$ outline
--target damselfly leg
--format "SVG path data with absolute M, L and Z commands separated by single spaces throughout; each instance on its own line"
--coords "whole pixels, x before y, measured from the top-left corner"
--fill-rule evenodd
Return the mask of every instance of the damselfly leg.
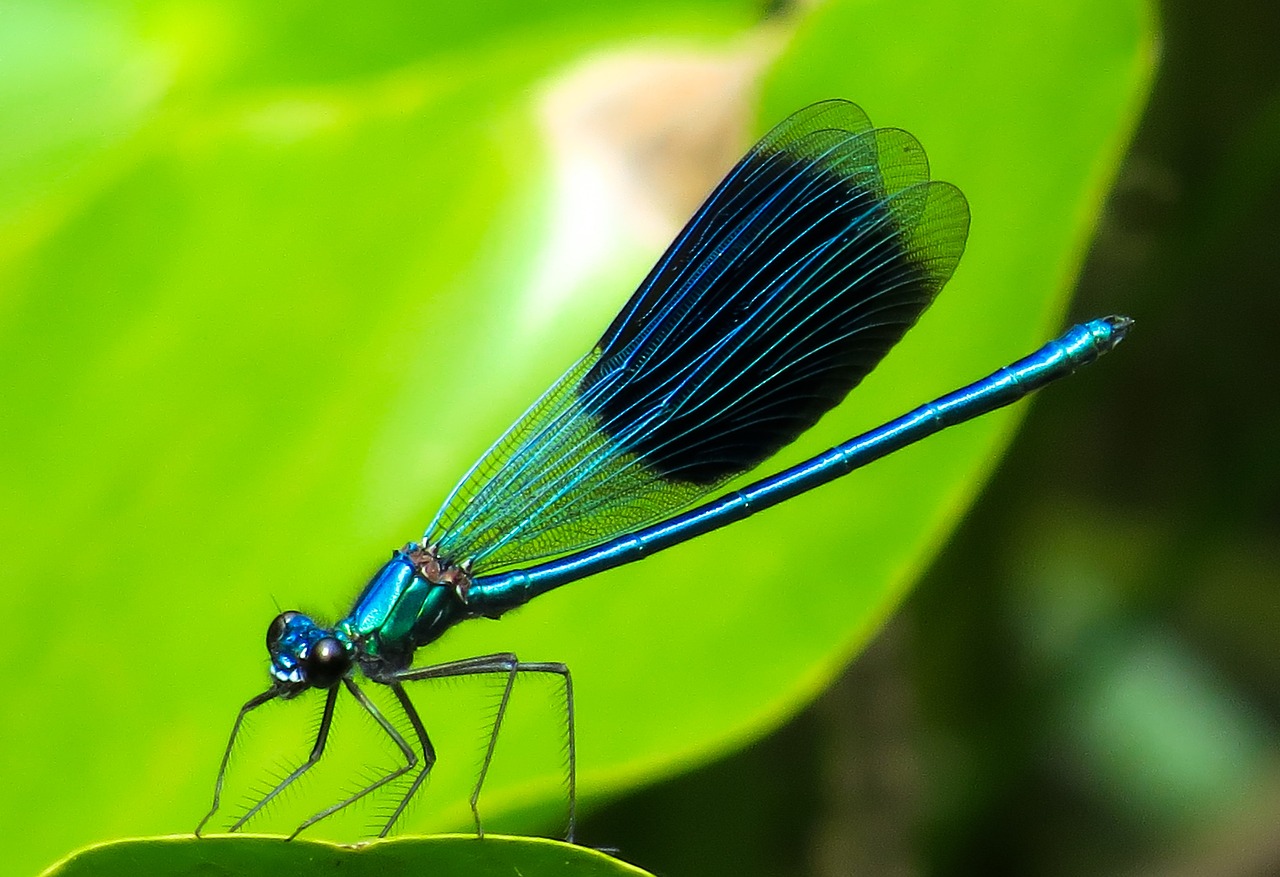
M 353 794 L 315 814 L 299 825 L 289 837 L 291 839 L 307 828 L 343 809 L 402 776 L 418 765 L 419 759 L 417 754 L 408 743 L 363 691 L 351 679 L 342 679 L 344 686 L 390 738 L 405 758 L 405 764 L 390 771 Z M 424 755 L 421 775 L 425 775 L 435 763 L 435 753 L 415 713 L 409 716 L 419 736 Z M 402 804 L 378 836 L 385 836 L 403 808 Z M 327 710 L 325 720 L 330 716 Z M 336 686 L 332 691 L 336 693 Z
M 281 690 L 273 687 L 251 699 L 243 705 L 236 717 L 227 745 L 222 758 L 217 776 L 211 809 L 201 820 L 194 832 L 197 837 L 201 836 L 204 827 L 219 809 L 226 771 L 234 745 L 244 720 L 249 713 L 261 706 L 281 696 Z M 333 697 L 329 698 L 328 710 L 331 714 Z
M 514 653 L 499 653 L 419 668 L 411 668 L 394 675 L 394 683 L 489 674 L 505 674 L 506 680 L 490 732 L 485 754 L 470 801 L 477 835 L 484 836 L 478 807 L 481 791 L 491 765 L 500 731 L 517 677 L 521 674 L 536 673 L 556 675 L 564 680 L 567 760 L 568 822 L 566 840 L 573 843 L 576 823 L 576 747 L 572 677 L 567 665 L 556 662 L 520 662 Z M 420 786 L 428 771 L 424 768 L 407 791 L 382 833 L 384 837 Z M 391 685 L 419 735 L 425 737 L 421 721 L 407 696 L 398 684 Z

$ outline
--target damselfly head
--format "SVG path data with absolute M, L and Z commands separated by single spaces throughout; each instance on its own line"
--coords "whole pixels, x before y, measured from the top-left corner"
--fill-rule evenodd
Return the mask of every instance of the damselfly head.
M 315 642 L 303 659 L 303 665 L 305 681 L 314 687 L 327 689 L 338 683 L 351 667 L 352 659 L 340 640 L 332 636 L 326 636 Z
M 269 626 L 266 637 L 266 644 L 269 652 L 275 653 L 281 640 L 285 635 L 294 619 L 300 617 L 301 613 L 294 611 L 285 611 L 276 616 Z
M 310 687 L 327 689 L 338 683 L 351 668 L 354 657 L 354 646 L 346 636 L 339 631 L 323 628 L 306 615 L 295 611 L 286 611 L 274 618 L 268 629 L 266 643 L 271 660 L 270 674 L 280 683 L 300 690 Z

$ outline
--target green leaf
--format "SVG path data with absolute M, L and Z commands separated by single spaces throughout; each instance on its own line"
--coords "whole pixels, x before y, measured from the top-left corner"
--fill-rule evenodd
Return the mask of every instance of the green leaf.
M 197 877 L 305 874 L 320 876 L 339 873 L 345 877 L 380 877 L 387 874 L 455 874 L 536 877 L 540 875 L 572 875 L 576 877 L 641 877 L 648 873 L 589 848 L 540 839 L 493 836 L 483 838 L 450 836 L 396 839 L 355 846 L 345 846 L 311 841 L 247 836 L 193 839 L 177 837 L 126 840 L 97 845 L 75 853 L 45 871 L 41 877 Z
M 1059 327 L 1065 297 L 1152 76 L 1154 35 L 1140 1 L 1079 0 L 1032 8 L 1012 0 L 964 9 L 934 0 L 833 2 L 802 18 L 769 22 L 745 39 L 756 3 L 456 4 L 423 16 L 420 4 L 389 4 L 372 24 L 354 7 L 238 3 L 55 4 L 8 5 L 0 62 L 0 126 L 14 134 L 0 150 L 0 354 L 6 429 L 0 431 L 8 649 L 24 666 L 9 677 L 0 762 L 0 821 L 16 830 L 9 861 L 22 872 L 94 838 L 189 830 L 204 812 L 234 710 L 266 685 L 262 634 L 280 607 L 337 617 L 390 549 L 417 536 L 455 479 L 536 394 L 595 340 L 661 246 L 610 242 L 610 260 L 577 285 L 547 283 L 546 254 L 566 202 L 540 117 L 544 94 L 569 73 L 610 86 L 621 74 L 589 64 L 623 56 L 658 65 L 698 57 L 738 72 L 764 64 L 761 129 L 812 99 L 841 95 L 862 102 L 878 124 L 908 127 L 928 148 L 937 175 L 963 187 L 975 213 L 969 252 L 937 305 L 854 397 L 766 468 L 788 465 L 1025 353 Z M 907 450 L 845 481 L 645 562 L 552 593 L 497 623 L 466 624 L 419 657 L 426 662 L 512 649 L 528 660 L 565 660 L 575 673 L 583 805 L 682 769 L 765 733 L 821 690 L 889 614 L 992 468 L 1017 414 L 1001 413 Z M 562 734 L 555 691 L 530 684 L 517 690 L 480 809 L 498 827 L 553 830 L 564 811 Z M 484 685 L 415 690 L 441 759 L 404 829 L 464 828 L 494 696 Z M 311 781 L 249 828 L 286 831 L 396 760 L 377 728 L 340 711 L 332 747 Z M 314 697 L 262 710 L 232 764 L 224 826 L 266 782 L 302 760 L 315 724 Z M 314 827 L 312 837 L 359 838 L 395 800 Z M 686 107 L 676 95 L 659 102 L 665 118 L 700 118 L 718 107 L 732 130 L 733 104 Z M 586 227 L 567 239 L 573 255 L 594 251 Z

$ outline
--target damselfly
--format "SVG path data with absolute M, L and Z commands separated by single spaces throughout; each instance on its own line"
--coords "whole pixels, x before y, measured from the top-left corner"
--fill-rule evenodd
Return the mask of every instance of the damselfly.
M 761 463 L 805 431 L 861 381 L 922 314 L 954 271 L 967 242 L 968 204 L 955 185 L 931 180 L 924 151 L 910 133 L 877 127 L 851 102 L 832 100 L 810 105 L 776 126 L 731 170 L 667 250 L 590 352 L 575 363 L 477 462 L 455 487 L 421 539 L 398 550 L 361 591 L 348 615 L 329 626 L 298 612 L 282 612 L 268 627 L 271 686 L 241 707 L 219 770 L 212 808 L 196 832 L 217 812 L 232 746 L 247 714 L 270 701 L 291 699 L 314 687 L 325 692 L 324 709 L 310 756 L 253 804 L 230 828 L 237 830 L 320 760 L 326 746 L 338 697 L 346 690 L 393 742 L 404 761 L 301 823 L 298 832 L 399 778 L 409 779 L 381 833 L 389 833 L 437 760 L 430 736 L 404 686 L 418 680 L 490 674 L 506 679 L 471 804 L 479 832 L 478 800 L 514 682 L 521 673 L 551 674 L 563 680 L 569 756 L 569 839 L 573 837 L 576 765 L 571 674 L 563 663 L 525 662 L 508 652 L 435 665 L 413 666 L 414 653 L 466 618 L 497 617 L 556 586 L 644 557 L 808 491 L 921 438 L 1009 403 L 1101 356 L 1123 339 L 1131 321 L 1115 315 L 1076 326 L 1022 360 L 789 469 L 696 506 L 700 500 Z M 388 686 L 413 731 L 408 740 L 362 690 L 362 680 Z

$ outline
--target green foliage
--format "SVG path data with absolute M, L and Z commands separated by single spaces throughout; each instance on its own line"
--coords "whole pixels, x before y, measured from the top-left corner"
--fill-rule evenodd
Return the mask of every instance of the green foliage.
M 278 838 L 248 836 L 241 838 L 210 838 L 197 842 L 184 838 L 157 838 L 115 842 L 86 849 L 48 869 L 41 877 L 211 877 L 216 874 L 249 877 L 297 873 L 317 875 L 339 873 L 347 877 L 379 877 L 389 874 L 455 874 L 536 877 L 565 874 L 571 877 L 642 877 L 647 873 L 592 849 L 534 838 L 437 836 L 429 838 L 409 838 L 353 847 L 308 841 L 281 843 Z
M 633 245 L 572 296 L 533 296 L 555 186 L 531 105 L 551 78 L 588 54 L 629 47 L 728 50 L 753 21 L 754 3 L 466 4 L 383 4 L 379 17 L 343 4 L 47 4 L 10 4 L 0 57 L 0 352 L 6 426 L 0 439 L 9 653 L 24 666 L 9 677 L 0 760 L 0 821 L 11 830 L 10 865 L 28 871 L 79 843 L 126 834 L 188 830 L 203 813 L 235 707 L 266 686 L 261 637 L 278 607 L 336 616 L 391 547 L 417 536 L 451 483 L 544 386 L 593 342 L 655 254 Z M 937 175 L 964 188 L 975 216 L 969 254 L 933 312 L 848 403 L 768 468 L 793 462 L 1023 354 L 1059 325 L 1063 301 L 1152 73 L 1151 33 L 1140 2 L 993 3 L 977 9 L 928 0 L 831 3 L 806 17 L 769 23 L 795 32 L 765 73 L 759 130 L 810 100 L 840 95 L 862 102 L 877 123 L 909 128 L 928 148 Z M 449 636 L 425 661 L 503 650 L 571 665 L 577 682 L 582 793 L 587 802 L 680 770 L 762 734 L 823 688 L 893 608 L 990 469 L 1015 415 L 1002 413 L 897 455 L 852 479 L 650 561 L 553 593 L 497 624 L 476 623 Z M 563 809 L 553 695 L 519 692 L 482 805 L 527 830 Z M 491 692 L 439 690 L 421 694 L 442 762 L 406 829 L 462 828 Z M 314 708 L 284 703 L 234 763 L 229 811 L 273 769 L 302 757 Z M 375 728 L 343 722 L 328 773 L 254 828 L 284 829 L 351 784 L 346 772 L 389 763 Z M 311 834 L 351 840 L 362 828 L 337 822 Z

